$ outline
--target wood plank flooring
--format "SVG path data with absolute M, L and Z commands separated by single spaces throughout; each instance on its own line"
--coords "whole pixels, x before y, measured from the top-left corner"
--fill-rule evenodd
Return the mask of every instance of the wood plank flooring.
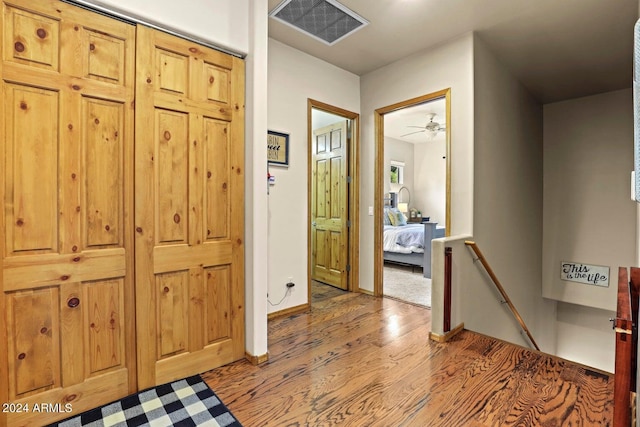
M 262 426 L 511 426 L 611 426 L 613 411 L 613 377 L 608 374 L 464 330 L 448 344 L 428 341 L 431 310 L 385 298 L 376 298 L 362 294 L 347 293 L 340 296 L 312 303 L 312 311 L 269 321 L 269 361 L 259 366 L 241 361 L 204 373 L 203 378 L 227 405 L 245 427 Z
M 324 283 L 313 280 L 311 282 L 311 303 L 314 304 L 327 299 L 336 297 L 348 293 L 346 291 Z

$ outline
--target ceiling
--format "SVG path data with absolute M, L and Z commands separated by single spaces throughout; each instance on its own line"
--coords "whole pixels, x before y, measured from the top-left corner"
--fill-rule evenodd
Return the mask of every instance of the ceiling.
M 274 19 L 269 19 L 269 37 L 358 75 L 362 75 L 402 58 L 430 48 L 474 30 L 478 35 L 533 95 L 543 104 L 630 87 L 632 82 L 633 27 L 638 16 L 639 0 L 372 0 L 341 0 L 342 4 L 368 20 L 370 24 L 332 46 L 328 46 Z M 269 0 L 269 11 L 279 5 L 282 0 Z
M 384 133 L 385 137 L 394 139 L 414 144 L 422 144 L 429 143 L 434 144 L 446 142 L 446 132 L 439 132 L 434 136 L 427 134 L 427 132 L 420 132 L 420 129 L 412 126 L 417 126 L 424 127 L 429 123 L 431 114 L 435 114 L 432 121 L 439 124 L 443 127 L 446 127 L 446 100 L 441 98 L 421 104 L 405 108 L 388 113 L 384 115 Z

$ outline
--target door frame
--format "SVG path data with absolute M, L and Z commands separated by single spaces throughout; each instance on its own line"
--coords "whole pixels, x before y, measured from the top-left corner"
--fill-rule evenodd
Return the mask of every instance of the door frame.
M 445 236 L 449 236 L 451 228 L 451 87 L 407 100 L 374 110 L 375 157 L 374 180 L 374 296 L 383 296 L 383 268 L 384 264 L 382 240 L 383 236 L 383 205 L 384 173 L 385 169 L 384 162 L 384 116 L 389 113 L 439 99 L 445 99 L 446 123 L 446 202 L 445 212 L 446 220 Z
M 307 108 L 308 143 L 307 150 L 307 181 L 308 185 L 307 200 L 308 211 L 307 216 L 307 262 L 308 306 L 311 307 L 311 277 L 312 265 L 311 207 L 312 175 L 312 151 L 313 133 L 312 110 L 316 109 L 343 117 L 351 122 L 351 137 L 347 152 L 350 181 L 348 199 L 348 218 L 351 222 L 348 233 L 348 263 L 351 267 L 347 274 L 347 290 L 351 292 L 359 292 L 359 244 L 360 226 L 359 222 L 360 184 L 360 162 L 359 158 L 360 146 L 360 114 L 312 99 L 308 97 Z

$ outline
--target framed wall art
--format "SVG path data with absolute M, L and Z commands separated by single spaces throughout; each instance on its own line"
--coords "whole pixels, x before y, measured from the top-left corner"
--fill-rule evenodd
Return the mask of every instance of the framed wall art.
M 269 165 L 289 167 L 289 134 L 269 130 L 267 139 L 268 161 Z
M 271 131 L 267 131 L 267 160 L 270 165 L 279 166 L 289 166 L 289 134 L 270 130 Z

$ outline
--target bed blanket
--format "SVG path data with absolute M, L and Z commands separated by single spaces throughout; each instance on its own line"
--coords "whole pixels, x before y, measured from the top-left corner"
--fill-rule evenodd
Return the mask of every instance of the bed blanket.
M 406 253 L 417 252 L 421 253 L 424 252 L 424 224 L 406 224 L 408 225 L 395 227 L 385 225 L 384 229 L 383 250 L 389 252 Z

